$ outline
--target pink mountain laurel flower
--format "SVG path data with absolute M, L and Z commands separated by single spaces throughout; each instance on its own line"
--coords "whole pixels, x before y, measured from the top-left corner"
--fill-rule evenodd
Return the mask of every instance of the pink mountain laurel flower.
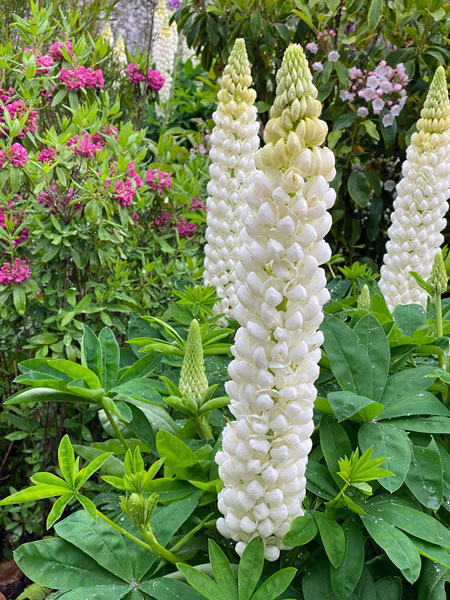
M 168 212 L 164 212 L 164 213 L 159 214 L 154 220 L 152 224 L 152 228 L 158 228 L 161 230 L 165 229 L 169 220 L 172 218 L 172 214 Z
M 146 171 L 146 181 L 149 186 L 153 189 L 159 191 L 164 191 L 164 189 L 171 190 L 171 180 L 172 174 L 155 169 L 151 169 Z
M 336 62 L 339 60 L 340 56 L 339 52 L 335 50 L 333 50 L 329 52 L 328 56 L 328 60 L 331 62 Z
M 39 50 L 38 53 L 35 57 L 36 72 L 36 76 L 40 76 L 45 75 L 49 73 L 54 63 L 52 56 L 48 55 L 42 55 Z M 33 55 L 34 51 L 30 48 L 25 48 L 24 51 L 29 53 Z
M 201 196 L 200 198 L 196 199 L 195 198 L 191 200 L 190 207 L 193 210 L 204 210 L 208 211 L 208 209 L 205 203 L 203 202 Z
M 48 147 L 50 148 L 45 148 L 38 154 L 37 158 L 38 162 L 52 164 L 54 159 L 56 155 L 55 150 L 53 147 Z
M 133 63 L 129 63 L 127 67 L 125 68 L 125 72 L 128 76 L 130 82 L 138 86 L 140 82 L 145 81 L 145 77 L 144 73 L 142 73 L 137 65 Z
M 50 214 L 58 215 L 56 214 L 67 213 L 69 206 L 74 199 L 74 193 L 72 188 L 62 191 L 57 184 L 55 180 L 53 180 L 52 184 L 38 194 L 38 203 L 49 209 Z M 76 203 L 71 206 L 72 213 L 69 210 L 69 214 L 73 214 L 82 210 L 83 206 L 81 203 Z
M 65 83 L 68 90 L 77 90 L 82 87 L 87 88 L 102 88 L 104 84 L 103 75 L 101 69 L 94 70 L 92 67 L 86 68 L 83 65 L 73 70 L 62 68 L 56 79 L 64 83 Z
M 172 229 L 177 229 L 180 237 L 186 237 L 190 238 L 195 234 L 196 230 L 196 225 L 183 217 L 182 217 L 177 224 L 172 226 Z
M 311 53 L 315 55 L 318 52 L 319 48 L 318 44 L 314 42 L 309 42 L 311 43 L 306 44 L 306 50 Z
M 155 91 L 159 91 L 163 86 L 165 82 L 165 78 L 161 75 L 160 71 L 149 68 L 147 73 L 147 77 L 140 69 L 139 66 L 133 63 L 129 63 L 125 70 L 125 72 L 128 76 L 130 82 L 138 86 L 140 83 L 145 81 L 147 86 L 151 89 Z
M 165 80 L 161 73 L 157 70 L 148 69 L 147 80 L 147 86 L 154 91 L 158 91 L 164 86 Z
M 28 157 L 26 149 L 19 143 L 14 143 L 11 148 L 6 150 L 0 149 L 0 167 L 5 166 L 8 162 L 10 166 L 16 167 L 20 167 L 28 162 Z
M 104 144 L 97 136 L 95 143 L 94 141 L 94 137 L 87 133 L 85 133 L 82 135 L 78 134 L 71 138 L 67 139 L 66 145 L 70 148 L 76 153 L 87 158 L 94 158 L 98 152 L 103 148 Z
M 56 61 L 60 61 L 64 59 L 62 52 L 62 48 L 66 47 L 65 48 L 72 59 L 74 55 L 73 52 L 73 47 L 71 41 L 66 41 L 64 44 L 60 42 L 56 42 L 50 46 L 49 53 L 52 58 Z
M 16 258 L 14 263 L 6 262 L 0 267 L 0 285 L 9 285 L 15 283 L 20 283 L 26 280 L 30 277 L 30 267 L 26 265 L 28 261 L 26 259 Z
M 11 102 L 0 107 L 0 112 L 8 111 L 11 120 L 24 118 L 23 117 L 28 114 L 26 122 L 22 129 L 17 136 L 19 138 L 24 138 L 27 132 L 33 133 L 37 131 L 37 111 L 29 110 L 29 109 L 23 100 L 19 99 Z M 0 137 L 6 137 L 6 133 L 3 126 L 4 122 L 4 118 L 0 115 Z
M 320 62 L 314 62 L 312 65 L 312 69 L 319 72 L 323 71 L 323 64 Z
M 130 206 L 132 203 L 135 191 L 134 184 L 133 186 L 134 180 L 127 176 L 125 180 L 119 180 L 115 185 L 113 194 L 115 199 L 119 201 L 120 205 L 125 206 Z
M 14 95 L 15 90 L 11 87 L 6 90 L 1 87 L 0 88 L 0 102 L 5 103 L 10 99 L 10 97 Z

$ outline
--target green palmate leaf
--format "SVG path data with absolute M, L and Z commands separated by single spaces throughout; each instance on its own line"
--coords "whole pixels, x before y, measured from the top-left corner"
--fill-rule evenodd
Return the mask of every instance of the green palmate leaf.
M 209 556 L 212 567 L 215 580 L 219 584 L 221 591 L 225 593 L 230 600 L 238 600 L 238 590 L 235 578 L 230 565 L 225 555 L 218 545 L 213 540 L 209 540 L 208 544 L 209 552 Z
M 110 329 L 105 327 L 100 333 L 99 337 L 99 341 L 101 349 L 102 379 L 101 378 L 103 388 L 108 391 L 113 388 L 116 381 L 119 369 L 120 357 L 120 350 L 114 334 Z
M 344 531 L 338 523 L 323 513 L 315 511 L 314 510 L 313 515 L 318 527 L 319 531 L 325 551 L 333 567 L 338 568 L 341 564 L 343 560 L 345 552 L 345 538 Z
M 41 484 L 55 486 L 65 488 L 70 491 L 72 491 L 72 486 L 68 483 L 59 477 L 53 474 L 45 472 L 38 472 L 30 477 L 31 481 L 36 485 Z
M 410 502 L 398 497 L 392 498 L 389 496 L 378 496 L 365 503 L 365 508 L 368 513 L 376 519 L 381 519 L 418 538 L 443 547 L 450 550 L 450 533 L 446 527 L 433 517 L 411 506 Z
M 95 458 L 84 468 L 79 471 L 74 480 L 74 486 L 78 489 L 95 473 L 112 454 L 111 452 L 107 452 L 100 455 Z
M 95 505 L 93 503 L 90 499 L 83 495 L 79 494 L 78 493 L 76 497 L 86 511 L 92 519 L 96 521 L 98 517 Z
M 358 321 L 353 330 L 357 337 L 361 346 L 366 350 L 371 365 L 372 379 L 372 391 L 370 398 L 375 401 L 379 401 L 382 396 L 389 372 L 390 360 L 390 353 L 389 344 L 383 328 L 375 317 L 371 314 L 367 314 Z
M 432 288 L 418 273 L 414 271 L 410 271 L 409 274 L 411 275 L 421 288 L 425 290 L 431 297 L 435 296 Z
M 264 562 L 264 545 L 261 537 L 256 537 L 248 544 L 243 553 L 238 570 L 238 582 L 239 600 L 249 600 L 258 583 L 262 573 Z
M 21 570 L 32 580 L 49 588 L 66 590 L 80 587 L 87 587 L 99 585 L 119 585 L 123 582 L 117 577 L 103 568 L 92 558 L 73 545 L 60 538 L 51 538 L 21 545 L 14 553 L 15 561 Z
M 411 450 L 409 441 L 407 435 L 402 431 L 397 429 L 391 425 L 378 423 L 364 423 L 361 427 L 358 433 L 358 439 L 359 445 L 364 452 L 370 447 L 373 446 L 373 455 L 377 457 L 387 457 L 383 465 L 394 475 L 380 480 L 380 484 L 386 489 L 391 492 L 397 490 L 404 482 L 408 471 L 411 460 Z
M 51 389 L 43 388 L 38 387 L 21 391 L 8 398 L 3 405 L 24 404 L 35 402 L 89 402 L 89 398 L 83 398 L 77 395 Z
M 378 417 L 377 421 L 422 414 L 424 415 L 445 416 L 450 417 L 450 412 L 436 396 L 430 392 L 425 391 L 410 396 L 397 399 L 392 399 L 389 404 Z
M 442 502 L 443 496 L 443 473 L 440 452 L 434 439 L 431 439 L 430 444 L 426 447 L 417 446 L 411 443 L 412 450 L 410 467 L 405 482 L 412 494 L 426 507 L 434 510 L 438 510 Z
M 450 570 L 442 566 L 430 561 L 425 561 L 419 587 L 418 600 L 447 600 L 448 596 L 448 584 L 450 584 Z
M 66 494 L 62 496 L 55 501 L 49 514 L 47 518 L 46 526 L 48 530 L 53 526 L 55 522 L 59 520 L 66 506 L 70 500 L 74 497 L 74 493 L 69 493 L 71 494 Z
M 450 552 L 439 546 L 430 543 L 410 535 L 408 536 L 417 548 L 420 555 L 424 556 L 431 560 L 436 562 L 444 566 L 448 569 L 450 569 Z
M 0 501 L 0 505 L 8 505 L 39 500 L 67 494 L 67 487 L 63 487 L 51 485 L 44 485 L 40 484 L 35 486 L 24 489 L 9 496 Z
M 81 364 L 95 373 L 102 382 L 102 365 L 101 348 L 100 343 L 97 337 L 91 329 L 87 325 L 83 324 L 83 330 L 84 332 L 81 343 Z
M 125 581 L 131 581 L 133 577 L 133 570 L 131 561 L 122 535 L 112 527 L 100 519 L 95 521 L 85 511 L 77 511 L 59 523 L 55 527 L 56 533 L 67 542 L 69 542 L 97 562 L 99 566 Z
M 380 464 L 385 463 L 386 457 L 372 458 L 372 447 L 370 447 L 359 457 L 359 449 L 356 449 L 349 458 L 345 457 L 339 460 L 340 471 L 338 473 L 346 483 L 348 483 L 363 490 L 369 489 L 369 493 L 371 493 L 370 486 L 364 487 L 358 486 L 357 484 L 378 479 L 392 475 L 390 471 L 378 468 Z
M 308 512 L 303 515 L 298 517 L 292 522 L 290 530 L 285 536 L 283 540 L 283 543 L 289 546 L 299 546 L 304 545 L 311 541 L 315 537 L 318 532 L 318 528 L 312 514 Z
M 157 600 L 180 600 L 181 598 L 184 600 L 200 600 L 204 597 L 201 596 L 193 589 L 185 583 L 166 577 L 154 579 L 140 583 L 139 589 L 144 592 L 149 594 Z
M 360 344 L 357 336 L 352 329 L 334 316 L 325 314 L 321 329 L 324 334 L 324 348 L 330 361 L 331 369 L 342 389 L 362 396 L 371 397 L 372 389 L 372 377 L 371 364 L 367 352 Z
M 191 586 L 204 596 L 210 600 L 228 600 L 227 596 L 223 593 L 219 587 L 210 577 L 190 566 L 186 564 L 178 563 L 177 567 L 184 576 Z
M 253 596 L 251 600 L 274 600 L 287 589 L 289 585 L 296 573 L 296 568 L 285 568 L 270 576 L 261 586 Z
M 336 569 L 331 566 L 330 573 L 332 588 L 339 600 L 346 600 L 352 593 L 355 589 L 361 577 L 364 565 L 364 542 L 363 535 L 360 523 L 358 519 L 354 517 L 349 517 L 342 525 L 345 537 L 345 551 L 343 560 L 339 568 Z
M 345 431 L 335 420 L 327 415 L 323 415 L 320 424 L 320 443 L 325 459 L 328 468 L 331 475 L 338 485 L 341 485 L 341 480 L 337 474 L 339 467 L 338 462 L 340 457 L 349 456 L 352 452 L 351 444 Z
M 393 316 L 395 321 L 403 333 L 408 336 L 412 337 L 415 331 L 421 326 L 426 324 L 426 313 L 424 308 L 420 305 L 414 304 L 408 305 L 399 305 L 394 308 Z
M 338 391 L 328 393 L 328 401 L 339 423 L 359 413 L 361 417 L 367 416 L 371 420 L 383 411 L 383 405 L 377 402 L 374 402 L 369 398 L 357 395 L 349 391 Z
M 410 368 L 392 375 L 388 378 L 384 392 L 380 402 L 387 407 L 392 400 L 397 400 L 425 391 L 433 383 L 434 378 L 428 376 L 433 374 L 435 370 L 432 366 L 425 365 L 414 368 Z
M 137 378 L 143 378 L 153 372 L 157 368 L 161 361 L 161 356 L 156 356 L 146 355 L 138 360 L 129 367 L 120 370 L 117 383 L 120 385 L 124 384 Z
M 116 585 L 98 585 L 87 588 L 79 587 L 75 589 L 57 596 L 54 600 L 84 600 L 87 598 L 90 600 L 120 600 L 126 596 L 132 600 L 128 595 L 130 591 L 129 586 L 121 585 Z M 141 600 L 142 596 L 140 596 L 135 600 Z
M 410 583 L 414 583 L 418 578 L 420 573 L 421 565 L 420 557 L 417 549 L 408 536 L 398 529 L 385 521 L 375 518 L 370 514 L 360 515 L 360 517 L 369 534 L 374 540 L 386 553 L 390 559 L 402 572 L 404 576 Z
M 73 448 L 71 444 L 69 436 L 66 434 L 62 439 L 59 445 L 58 452 L 58 460 L 59 466 L 64 477 L 68 484 L 73 488 L 74 482 L 74 478 L 76 474 L 74 473 L 75 459 Z
M 435 417 L 430 417 L 417 419 L 415 418 L 394 419 L 390 422 L 396 427 L 408 431 L 436 434 L 450 434 L 450 418 L 437 416 Z

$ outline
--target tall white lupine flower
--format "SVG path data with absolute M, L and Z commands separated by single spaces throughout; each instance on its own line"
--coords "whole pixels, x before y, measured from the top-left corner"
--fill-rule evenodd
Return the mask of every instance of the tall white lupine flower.
M 101 36 L 104 41 L 108 46 L 113 47 L 114 43 L 114 37 L 110 24 L 106 22 L 101 32 Z
M 265 132 L 266 145 L 256 153 L 255 164 L 259 170 L 247 195 L 248 208 L 243 216 L 245 227 L 240 235 L 241 247 L 237 271 L 239 303 L 233 312 L 240 325 L 232 350 L 234 358 L 229 367 L 230 382 L 225 387 L 231 399 L 230 409 L 237 420 L 226 425 L 223 435 L 223 449 L 216 458 L 224 488 L 219 495 L 219 510 L 225 515 L 217 523 L 219 531 L 237 542 L 236 551 L 241 554 L 250 540 L 259 534 L 265 541 L 265 558 L 275 560 L 283 547 L 282 540 L 294 518 L 303 514 L 302 505 L 306 487 L 305 471 L 313 429 L 313 405 L 317 393 L 314 383 L 319 373 L 318 363 L 323 336 L 318 328 L 323 318 L 322 306 L 329 298 L 324 270 L 318 266 L 330 260 L 331 251 L 324 238 L 331 225 L 331 215 L 326 211 L 334 205 L 335 193 L 328 184 L 335 176 L 333 152 L 322 146 L 327 133 L 327 124 L 319 119 L 321 107 L 303 51 L 299 45 L 290 45 L 277 76 L 277 94 Z
M 426 307 L 428 293 L 419 286 L 409 272 L 414 270 L 425 280 L 429 277 L 436 252 L 445 239 L 441 233 L 446 224 L 445 216 L 449 207 L 447 200 L 450 196 L 450 106 L 444 68 L 439 66 L 430 86 L 417 126 L 418 132 L 413 134 L 402 169 L 403 178 L 397 186 L 397 194 L 391 219 L 392 223 L 388 230 L 389 240 L 386 245 L 386 252 L 381 270 L 380 286 L 390 310 L 401 304 L 417 303 Z
M 123 36 L 119 35 L 116 40 L 116 44 L 113 49 L 114 57 L 117 64 L 121 67 L 125 67 L 128 63 L 125 45 Z
M 237 39 L 224 72 L 218 97 L 219 103 L 217 110 L 213 115 L 215 126 L 210 137 L 211 149 L 209 154 L 212 162 L 209 170 L 211 179 L 208 184 L 207 219 L 204 282 L 216 287 L 217 294 L 221 299 L 214 307 L 215 314 L 225 313 L 228 318 L 238 302 L 236 291 L 236 265 L 239 258 L 239 235 L 243 226 L 241 212 L 247 202 L 246 195 L 256 170 L 254 164 L 255 153 L 259 146 L 257 111 L 254 105 L 256 94 L 250 87 L 252 80 L 244 39 Z
M 164 104 L 169 99 L 171 90 L 175 59 L 177 53 L 178 41 L 178 35 L 175 23 L 169 26 L 169 19 L 167 9 L 164 1 L 160 0 L 154 19 L 154 29 L 155 35 L 153 43 L 153 58 L 157 69 L 163 76 L 165 80 L 163 87 L 159 90 L 159 98 Z

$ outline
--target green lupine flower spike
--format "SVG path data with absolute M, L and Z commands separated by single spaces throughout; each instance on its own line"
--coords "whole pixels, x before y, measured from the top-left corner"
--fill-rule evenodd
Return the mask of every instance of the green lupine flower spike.
M 357 308 L 362 309 L 370 310 L 371 305 L 371 301 L 370 292 L 368 287 L 366 283 L 362 289 L 357 301 Z
M 185 349 L 185 353 L 179 381 L 179 388 L 182 394 L 195 400 L 199 404 L 208 387 L 208 382 L 206 377 L 202 343 L 200 328 L 198 321 L 194 319 L 190 325 Z

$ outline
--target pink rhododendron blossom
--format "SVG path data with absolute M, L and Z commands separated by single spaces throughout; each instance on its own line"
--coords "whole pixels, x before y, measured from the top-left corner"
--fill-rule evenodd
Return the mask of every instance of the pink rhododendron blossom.
M 16 143 L 11 146 L 11 148 L 6 150 L 0 149 L 0 167 L 2 167 L 7 163 L 14 167 L 18 167 L 22 166 L 28 162 L 28 158 L 26 149 L 19 143 Z
M 10 97 L 14 95 L 14 88 L 11 87 L 6 90 L 1 87 L 0 88 L 0 102 L 5 103 L 9 100 Z
M 44 75 L 49 73 L 51 69 L 49 68 L 54 65 L 54 61 L 52 57 L 48 55 L 42 55 L 39 50 L 38 53 L 35 57 L 36 72 L 36 76 Z M 34 54 L 33 50 L 29 48 L 25 48 L 24 51 L 29 53 Z
M 120 180 L 116 182 L 113 194 L 115 199 L 119 201 L 120 205 L 125 206 L 130 206 L 132 203 L 135 191 L 133 181 L 129 176 L 124 180 Z
M 137 65 L 133 63 L 128 63 L 130 64 L 126 67 L 125 72 L 128 76 L 130 82 L 136 85 L 138 85 L 140 82 L 145 80 L 145 75 L 142 73 Z
M 172 227 L 174 229 L 176 228 L 180 237 L 191 237 L 195 234 L 196 230 L 196 225 L 193 223 L 188 221 L 184 218 L 181 218 L 177 224 Z
M 56 154 L 54 148 L 52 147 L 48 147 L 50 148 L 45 148 L 41 151 L 37 157 L 37 160 L 42 163 L 46 162 L 50 164 L 52 164 Z
M 171 178 L 172 174 L 161 171 L 157 169 L 147 170 L 146 177 L 146 182 L 151 188 L 155 190 L 162 191 L 166 188 L 168 191 L 171 187 Z
M 129 63 L 125 70 L 125 72 L 128 76 L 130 82 L 138 86 L 140 83 L 145 81 L 148 87 L 155 91 L 159 91 L 163 86 L 166 79 L 161 75 L 160 71 L 149 68 L 146 76 L 140 69 L 139 66 L 133 63 Z
M 151 88 L 151 89 L 155 91 L 159 91 L 163 87 L 165 80 L 160 71 L 156 70 L 148 69 L 147 80 L 147 86 Z
M 51 90 L 49 91 L 44 88 L 43 87 L 40 91 L 40 95 L 49 103 L 50 102 L 52 98 L 52 94 L 55 88 L 53 87 L 55 86 L 51 86 Z
M 73 58 L 73 47 L 71 41 L 66 41 L 64 44 L 60 42 L 56 42 L 50 46 L 49 53 L 52 58 L 56 61 L 59 61 L 64 59 L 64 58 L 61 50 L 64 46 L 71 58 Z
M 92 67 L 86 68 L 83 65 L 73 70 L 62 68 L 56 79 L 66 84 L 67 89 L 72 90 L 77 90 L 81 87 L 88 88 L 102 88 L 104 84 L 102 71 L 99 69 L 93 71 Z
M 195 199 L 195 198 L 191 200 L 190 207 L 193 210 L 208 210 L 205 203 L 204 202 L 203 203 L 202 198 Z
M 29 278 L 30 274 L 30 269 L 27 265 L 27 260 L 19 258 L 16 258 L 14 263 L 6 262 L 1 266 L 0 271 L 0 284 L 4 285 L 8 285 L 14 283 L 19 283 Z

